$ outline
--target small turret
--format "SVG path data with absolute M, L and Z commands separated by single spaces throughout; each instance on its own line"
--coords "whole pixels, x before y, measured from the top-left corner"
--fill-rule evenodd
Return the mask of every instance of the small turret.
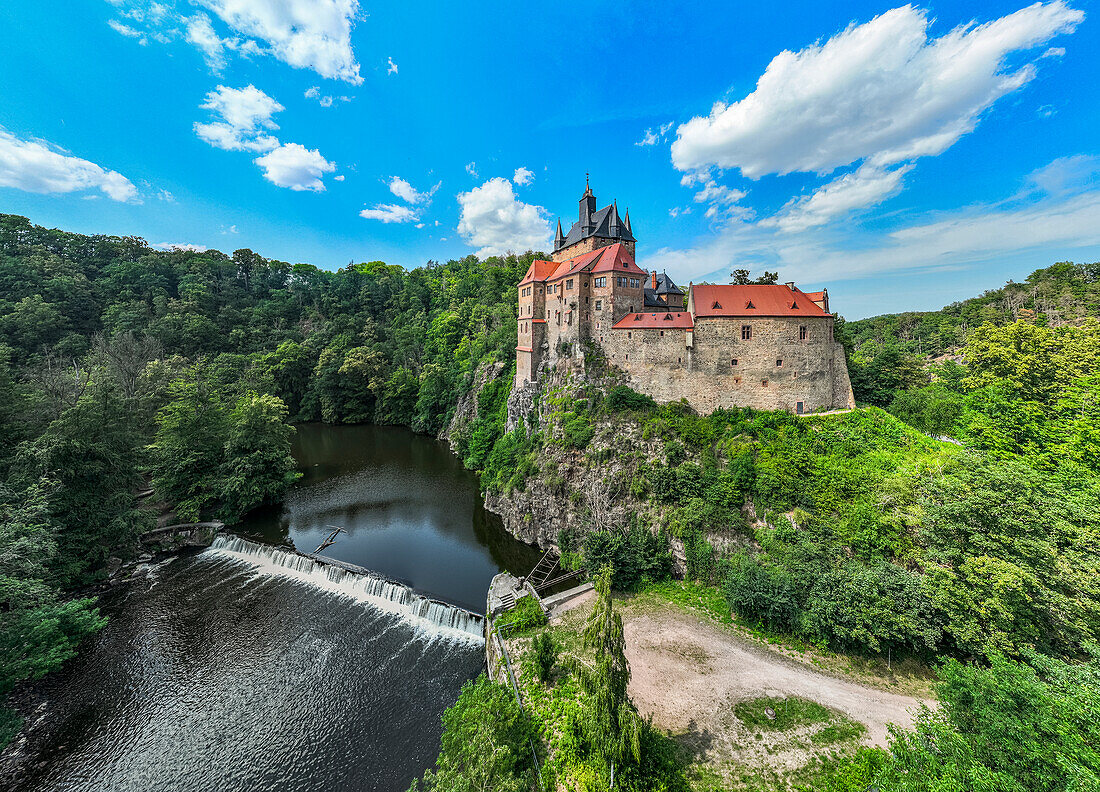
M 621 221 L 617 209 L 617 200 L 613 204 L 611 214 L 609 220 L 609 230 L 612 238 L 618 238 L 621 233 Z
M 563 247 L 565 241 L 560 218 L 558 220 L 557 230 L 554 245 L 554 251 L 556 251 Z
M 632 236 L 632 230 L 630 221 L 629 210 L 627 209 L 625 213 L 624 223 L 627 232 Z
M 588 174 L 586 174 L 586 189 L 580 200 L 579 213 L 579 221 L 583 230 L 586 235 L 592 233 L 595 228 L 593 217 L 597 210 L 597 202 L 588 182 Z

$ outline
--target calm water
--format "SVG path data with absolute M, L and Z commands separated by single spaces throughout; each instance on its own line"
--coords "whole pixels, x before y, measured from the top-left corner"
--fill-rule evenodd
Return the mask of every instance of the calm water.
M 146 580 L 112 592 L 102 602 L 111 623 L 66 670 L 48 681 L 49 710 L 0 785 L 27 792 L 130 792 L 402 790 L 434 760 L 441 731 L 440 717 L 463 683 L 481 671 L 484 654 L 476 636 L 417 617 L 372 593 L 381 585 L 340 578 L 273 547 L 281 545 L 311 552 L 336 525 L 348 530 L 325 553 L 407 582 L 419 592 L 481 612 L 489 579 L 503 567 L 524 574 L 534 563 L 539 553 L 507 536 L 482 508 L 475 480 L 442 445 L 399 428 L 301 426 L 294 451 L 305 474 L 281 507 L 254 516 L 236 532 L 264 545 L 241 542 L 169 560 L 153 569 Z

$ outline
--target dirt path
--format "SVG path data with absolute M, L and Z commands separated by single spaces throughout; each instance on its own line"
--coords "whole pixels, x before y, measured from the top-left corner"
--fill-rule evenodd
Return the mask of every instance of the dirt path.
M 915 698 L 887 692 L 827 675 L 737 635 L 716 623 L 672 605 L 658 610 L 635 611 L 628 607 L 623 609 L 627 656 L 632 670 L 630 693 L 642 714 L 652 714 L 656 725 L 675 734 L 695 734 L 700 753 L 734 756 L 743 752 L 748 733 L 732 713 L 734 703 L 763 696 L 799 696 L 839 710 L 867 727 L 866 742 L 885 746 L 888 722 L 911 727 L 913 710 L 922 702 Z

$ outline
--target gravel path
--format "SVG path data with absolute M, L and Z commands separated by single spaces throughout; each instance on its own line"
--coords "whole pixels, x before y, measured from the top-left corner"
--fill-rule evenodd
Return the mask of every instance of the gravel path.
M 696 733 L 701 752 L 709 754 L 713 746 L 720 754 L 735 755 L 744 748 L 745 729 L 732 714 L 732 707 L 737 701 L 765 696 L 799 696 L 839 710 L 867 727 L 866 743 L 885 746 L 888 722 L 908 727 L 913 723 L 912 711 L 923 702 L 917 699 L 876 689 L 825 674 L 724 629 L 721 625 L 671 605 L 657 611 L 633 612 L 628 607 L 623 610 L 627 655 L 632 673 L 629 693 L 643 714 L 652 714 L 655 724 L 676 734 Z

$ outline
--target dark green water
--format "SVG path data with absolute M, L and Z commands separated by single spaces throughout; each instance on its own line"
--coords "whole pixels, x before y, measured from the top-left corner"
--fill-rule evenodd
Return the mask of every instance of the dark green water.
M 482 507 L 475 480 L 442 444 L 399 428 L 301 426 L 294 450 L 304 474 L 281 506 L 253 516 L 236 531 L 265 546 L 237 542 L 159 562 L 143 581 L 118 588 L 102 599 L 110 624 L 64 671 L 47 680 L 45 716 L 5 755 L 0 787 L 29 792 L 295 792 L 353 790 L 400 792 L 434 760 L 441 732 L 440 717 L 464 683 L 482 671 L 483 654 L 479 636 L 410 615 L 405 607 L 372 594 L 366 579 L 340 577 L 271 546 L 284 545 L 311 552 L 335 524 L 348 530 L 326 554 L 406 581 L 416 590 L 481 612 L 491 575 L 504 568 L 523 574 L 534 564 L 539 552 L 510 538 Z

